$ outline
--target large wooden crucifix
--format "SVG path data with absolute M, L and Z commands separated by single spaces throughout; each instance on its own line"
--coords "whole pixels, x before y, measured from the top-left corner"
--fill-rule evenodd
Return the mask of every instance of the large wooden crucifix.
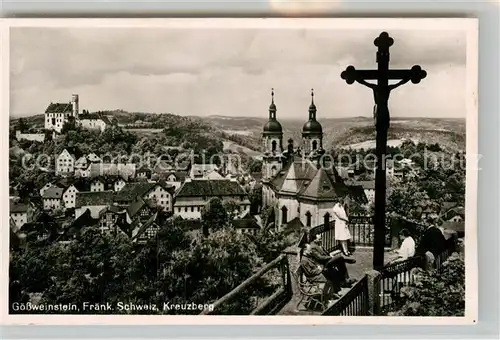
M 376 132 L 376 153 L 377 165 L 375 179 L 375 192 L 374 241 L 373 264 L 373 269 L 381 269 L 384 265 L 385 224 L 386 186 L 386 162 L 387 136 L 390 119 L 388 105 L 389 96 L 392 90 L 410 81 L 415 84 L 419 82 L 426 77 L 427 73 L 420 66 L 416 65 L 409 69 L 389 69 L 389 63 L 390 57 L 389 48 L 393 45 L 394 41 L 386 32 L 382 32 L 373 42 L 378 48 L 376 59 L 379 68 L 375 70 L 356 70 L 353 66 L 349 66 L 341 73 L 341 77 L 349 84 L 356 82 L 368 87 L 373 90 L 375 104 L 373 113 L 375 122 Z M 389 84 L 389 80 L 399 80 L 394 84 Z M 377 80 L 376 84 L 367 82 L 367 80 Z

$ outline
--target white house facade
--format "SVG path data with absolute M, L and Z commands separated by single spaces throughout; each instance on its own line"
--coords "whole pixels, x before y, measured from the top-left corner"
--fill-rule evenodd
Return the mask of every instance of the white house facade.
M 55 168 L 57 177 L 58 176 L 62 176 L 72 174 L 74 173 L 75 157 L 71 154 L 69 153 L 67 149 L 64 149 L 58 156 L 56 159 L 56 166 Z
M 75 208 L 76 199 L 76 195 L 78 191 L 74 185 L 70 185 L 63 193 L 62 199 L 66 208 Z
M 192 219 L 197 220 L 201 218 L 201 212 L 204 206 L 213 198 L 219 198 L 223 201 L 233 201 L 239 207 L 237 217 L 242 217 L 248 214 L 250 210 L 250 202 L 247 194 L 243 187 L 235 180 L 221 179 L 210 180 L 210 179 L 187 179 L 175 194 L 174 214 L 185 219 Z

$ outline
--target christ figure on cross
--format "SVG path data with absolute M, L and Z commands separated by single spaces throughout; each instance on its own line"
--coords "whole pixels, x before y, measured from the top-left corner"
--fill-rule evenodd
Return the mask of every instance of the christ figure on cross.
M 389 129 L 389 115 L 388 102 L 391 91 L 396 88 L 400 86 L 405 84 L 411 80 L 410 75 L 408 77 L 399 81 L 398 83 L 386 86 L 370 83 L 366 81 L 361 77 L 356 77 L 355 81 L 359 83 L 372 89 L 373 90 L 374 98 L 375 103 L 373 113 L 374 117 L 375 125 L 377 129 L 382 128 Z

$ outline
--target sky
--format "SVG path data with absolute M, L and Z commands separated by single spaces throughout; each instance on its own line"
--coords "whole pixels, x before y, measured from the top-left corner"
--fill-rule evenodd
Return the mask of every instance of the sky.
M 311 88 L 314 88 L 318 119 L 363 116 L 369 117 L 372 113 L 373 97 L 370 89 L 358 84 L 348 85 L 339 76 L 348 65 L 354 65 L 357 69 L 376 68 L 374 39 L 381 30 L 297 29 L 225 29 L 120 28 L 11 28 L 11 49 L 10 106 L 11 116 L 26 116 L 43 113 L 50 102 L 69 102 L 73 93 L 79 94 L 80 108 L 91 111 L 121 109 L 133 112 L 169 113 L 202 116 L 217 115 L 247 117 L 267 117 L 271 91 L 274 87 L 278 118 L 307 119 Z M 429 75 L 419 84 L 407 84 L 392 92 L 390 102 L 391 115 L 395 117 L 432 117 L 463 118 L 466 114 L 466 37 L 464 31 L 444 30 L 390 30 L 390 35 L 396 40 L 391 49 L 391 68 L 408 68 L 415 64 L 421 65 Z

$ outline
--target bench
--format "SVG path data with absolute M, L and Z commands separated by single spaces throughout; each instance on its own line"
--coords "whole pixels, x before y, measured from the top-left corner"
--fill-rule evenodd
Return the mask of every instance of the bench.
M 320 308 L 321 306 L 321 310 L 325 310 L 325 305 L 323 301 L 323 291 L 326 281 L 326 280 L 322 274 L 318 275 L 313 278 L 307 278 L 304 274 L 301 266 L 299 266 L 296 272 L 292 273 L 297 284 L 298 289 L 300 294 L 300 298 L 297 304 L 297 310 L 308 310 L 307 306 L 313 307 L 311 309 L 317 309 L 319 305 Z M 301 309 L 301 305 L 305 307 L 305 309 Z

